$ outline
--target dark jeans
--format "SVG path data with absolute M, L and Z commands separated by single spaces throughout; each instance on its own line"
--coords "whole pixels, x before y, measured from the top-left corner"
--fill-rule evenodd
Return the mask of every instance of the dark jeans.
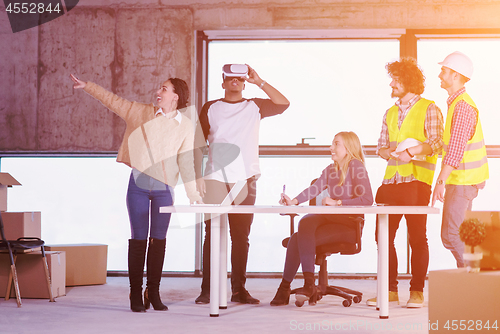
M 245 287 L 246 279 L 246 271 L 249 248 L 249 238 L 250 230 L 253 219 L 253 214 L 229 214 L 228 218 L 231 242 L 231 285 L 233 293 L 238 292 L 241 288 Z M 205 222 L 205 236 L 203 248 L 203 278 L 201 287 L 203 292 L 210 292 L 210 250 L 211 222 L 208 218 Z M 210 180 L 206 182 L 207 188 L 207 194 L 204 198 L 204 203 L 220 203 L 225 196 L 230 188 L 234 184 L 227 184 L 220 182 Z M 247 184 L 233 203 L 240 205 L 254 205 L 256 198 L 256 179 L 253 177 L 247 180 Z
M 308 214 L 299 221 L 298 231 L 291 236 L 287 246 L 287 250 L 283 275 L 283 279 L 289 282 L 293 280 L 301 263 L 302 267 L 302 272 L 314 273 L 315 258 L 317 246 L 338 242 L 354 238 L 356 234 L 356 229 L 352 227 L 353 221 L 363 216 L 359 215 L 334 215 L 312 214 Z
M 173 203 L 173 188 L 144 174 L 140 174 L 136 181 L 132 173 L 131 174 L 126 199 L 131 228 L 131 239 L 145 240 L 148 239 L 148 233 L 151 238 L 160 239 L 165 239 L 170 220 L 171 213 L 160 213 L 159 208 L 163 206 L 171 206 Z
M 410 291 L 423 291 L 429 260 L 429 252 L 426 233 L 426 227 L 427 215 L 404 215 L 406 220 L 409 239 L 409 243 L 411 248 L 411 269 L 412 277 L 410 283 Z M 423 182 L 417 181 L 397 184 L 384 184 L 378 188 L 375 203 L 400 206 L 426 206 L 429 204 L 431 192 L 431 186 Z M 398 273 L 398 262 L 396 249 L 394 243 L 395 238 L 402 215 L 389 215 L 389 291 L 398 292 L 398 283 L 397 279 Z M 377 224 L 376 235 L 376 240 L 378 235 L 378 222 Z

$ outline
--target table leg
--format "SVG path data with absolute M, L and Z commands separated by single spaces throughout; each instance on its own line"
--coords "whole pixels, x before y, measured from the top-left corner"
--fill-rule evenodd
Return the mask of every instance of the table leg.
M 220 260 L 220 215 L 212 215 L 211 220 L 211 240 L 210 257 L 211 261 L 210 280 L 210 317 L 219 317 L 219 292 Z
M 388 252 L 389 248 L 388 225 L 388 214 L 380 214 L 378 217 L 378 261 L 377 284 L 377 305 L 379 308 L 379 319 L 389 319 L 389 293 L 388 289 L 389 260 L 389 256 Z
M 226 214 L 221 215 L 220 228 L 220 277 L 219 275 L 220 283 L 219 306 L 220 309 L 227 309 L 227 246 L 228 224 L 228 215 Z
M 381 273 L 381 260 L 380 256 L 381 254 L 379 250 L 380 246 L 380 242 L 378 242 L 377 245 L 377 294 L 375 295 L 380 296 L 381 292 L 381 280 L 379 276 L 379 273 Z M 378 297 L 377 300 L 376 306 L 376 310 L 379 311 L 380 309 L 380 297 Z M 378 234 L 377 236 L 377 240 L 379 240 L 378 238 Z

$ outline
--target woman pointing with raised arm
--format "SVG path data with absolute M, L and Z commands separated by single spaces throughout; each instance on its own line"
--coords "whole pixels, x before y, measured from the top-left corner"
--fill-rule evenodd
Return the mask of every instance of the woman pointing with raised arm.
M 179 173 L 182 177 L 187 195 L 192 203 L 201 202 L 201 197 L 196 189 L 194 171 L 193 148 L 194 136 L 191 120 L 178 111 L 186 107 L 189 94 L 188 86 L 182 79 L 171 78 L 161 84 L 156 93 L 156 105 L 132 102 L 117 96 L 94 83 L 81 81 L 71 73 L 70 78 L 74 83 L 73 89 L 82 89 L 120 117 L 126 122 L 126 128 L 116 161 L 123 163 L 132 168 L 126 199 L 130 222 L 131 232 L 128 251 L 128 267 L 130 286 L 130 309 L 135 312 L 145 312 L 151 303 L 155 310 L 168 310 L 167 306 L 163 304 L 160 298 L 159 289 L 165 253 L 166 235 L 170 220 L 170 213 L 159 213 L 159 207 L 173 205 L 174 195 L 173 187 L 177 184 Z M 143 274 L 147 249 L 147 286 L 144 292 L 144 301 L 142 295 Z M 151 158 L 160 156 L 161 160 L 155 163 Z

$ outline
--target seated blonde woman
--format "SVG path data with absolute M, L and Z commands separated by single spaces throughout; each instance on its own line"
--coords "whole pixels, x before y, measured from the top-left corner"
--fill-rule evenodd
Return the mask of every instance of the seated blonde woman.
M 300 220 L 297 232 L 292 235 L 288 243 L 282 281 L 273 300 L 269 303 L 273 306 L 288 305 L 291 290 L 290 285 L 301 264 L 304 277 L 304 286 L 296 293 L 296 300 L 303 302 L 308 299 L 312 305 L 317 299 L 314 276 L 315 254 L 316 247 L 325 244 L 343 240 L 345 236 L 353 231 L 353 223 L 363 217 L 363 215 L 335 214 L 330 215 L 318 214 L 308 214 Z M 358 136 L 353 132 L 341 132 L 335 135 L 330 149 L 333 163 L 324 169 L 321 175 L 316 182 L 292 199 L 283 193 L 279 204 L 286 205 L 297 205 L 314 198 L 327 188 L 329 196 L 322 199 L 322 205 L 328 205 L 337 206 L 342 205 L 355 206 L 372 205 L 373 197 L 368 175 L 364 163 L 364 156 Z

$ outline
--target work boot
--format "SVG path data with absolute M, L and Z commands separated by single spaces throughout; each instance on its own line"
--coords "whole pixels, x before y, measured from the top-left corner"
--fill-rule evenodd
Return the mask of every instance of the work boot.
M 398 306 L 399 305 L 399 301 L 398 292 L 390 291 L 389 292 L 389 302 L 397 302 Z M 373 298 L 371 298 L 366 301 L 368 302 L 366 302 L 368 306 L 377 306 L 377 297 Z
M 210 293 L 211 292 L 202 290 L 199 296 L 196 298 L 195 303 L 198 304 L 209 304 L 210 302 Z
M 409 308 L 419 308 L 423 307 L 424 301 L 424 299 L 423 292 L 417 291 L 410 291 L 410 297 L 407 303 L 406 307 Z
M 245 288 L 241 287 L 238 291 L 233 293 L 231 297 L 231 302 L 238 302 L 244 304 L 259 304 L 260 302 L 259 300 L 251 296 L 247 290 Z

